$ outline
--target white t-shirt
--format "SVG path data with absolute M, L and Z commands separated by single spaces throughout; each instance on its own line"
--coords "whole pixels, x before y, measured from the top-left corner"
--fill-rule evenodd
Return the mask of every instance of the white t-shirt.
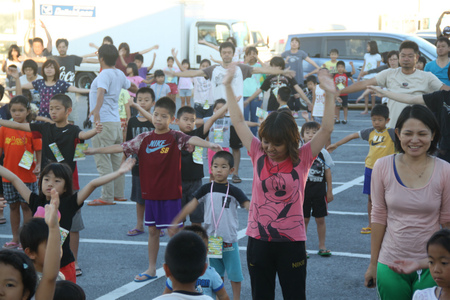
M 382 61 L 380 54 L 375 54 L 373 55 L 369 53 L 366 53 L 364 56 L 365 63 L 365 67 L 363 71 L 368 71 L 377 68 L 377 63 Z M 371 74 L 368 74 L 364 76 L 364 79 L 368 79 L 372 78 L 377 74 L 375 73 Z
M 431 287 L 433 288 L 429 288 L 422 290 L 417 290 L 414 294 L 412 300 L 436 300 L 438 299 L 436 296 L 435 292 L 437 287 Z
M 208 103 L 212 106 L 214 102 L 212 98 L 212 93 L 211 82 L 210 80 L 203 77 L 195 77 L 194 79 L 193 77 L 194 88 L 194 92 L 193 97 L 194 103 L 197 103 L 203 105 L 205 104 L 206 100 L 208 100 Z
M 205 295 L 197 294 L 193 294 L 185 292 L 180 292 L 176 291 L 169 294 L 162 295 L 153 299 L 154 300 L 215 300 L 209 296 Z
M 89 97 L 89 102 L 91 111 L 95 108 L 97 101 L 97 89 L 101 88 L 105 89 L 103 104 L 100 110 L 100 116 L 101 122 L 120 122 L 118 101 L 120 94 L 122 88 L 128 90 L 132 84 L 125 76 L 121 70 L 113 68 L 114 69 L 103 69 L 101 73 L 95 78 L 91 86 Z M 91 117 L 91 121 L 93 121 L 93 117 Z
M 377 86 L 386 87 L 389 91 L 397 93 L 413 95 L 421 95 L 434 92 L 440 90 L 443 84 L 434 74 L 416 69 L 414 73 L 407 75 L 402 72 L 402 68 L 395 69 L 388 69 L 381 72 L 376 75 Z M 387 127 L 395 128 L 397 120 L 401 112 L 408 104 L 401 103 L 390 99 L 387 104 L 389 111 L 390 122 L 387 125 Z
M 320 85 L 317 85 L 315 91 L 315 100 L 314 104 L 313 111 L 312 115 L 318 117 L 323 117 L 324 111 L 325 95 L 325 91 L 318 86 Z

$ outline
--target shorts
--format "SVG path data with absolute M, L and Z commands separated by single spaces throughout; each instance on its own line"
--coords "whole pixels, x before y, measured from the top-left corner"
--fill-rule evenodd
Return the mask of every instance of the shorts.
M 201 118 L 201 119 L 212 116 L 213 112 L 213 108 L 212 104 L 208 109 L 203 109 L 204 105 L 199 103 L 195 103 L 194 106 L 194 107 L 196 114 L 196 118 Z
M 145 200 L 145 226 L 154 226 L 158 229 L 162 229 L 170 227 L 174 219 L 178 214 L 181 210 L 181 199 L 176 199 L 174 200 Z M 178 225 L 182 226 L 182 222 Z
M 127 127 L 127 119 L 125 118 L 120 118 L 121 125 L 121 129 L 123 133 L 125 131 L 126 133 Z
M 142 195 L 140 183 L 140 177 L 138 176 L 132 175 L 132 187 L 130 200 L 142 205 L 145 205 L 145 201 L 146 200 L 142 199 Z
M 223 242 L 223 254 L 222 259 L 216 258 L 210 258 L 210 263 L 211 267 L 214 267 L 218 274 L 222 277 L 224 277 L 226 271 L 229 280 L 235 282 L 240 282 L 244 280 L 240 260 L 239 247 L 237 242 L 233 243 L 227 243 Z
M 190 180 L 182 181 L 182 195 L 181 204 L 183 208 L 188 202 L 192 200 L 194 192 L 196 192 L 202 185 L 202 179 L 197 179 L 199 180 Z M 191 223 L 203 223 L 204 221 L 204 205 L 203 203 L 199 203 L 199 204 L 196 208 L 193 213 L 189 215 Z
M 211 169 L 211 167 L 212 159 L 216 152 L 208 148 L 207 150 L 208 160 L 208 166 L 209 174 L 212 174 Z M 226 151 L 230 152 L 230 149 L 227 147 L 223 147 L 223 151 Z
M 5 200 L 6 200 L 8 204 L 12 204 L 17 202 L 28 203 L 22 197 L 17 190 L 16 190 L 11 182 L 2 182 L 3 188 L 3 196 Z M 38 186 L 37 182 L 33 182 L 35 183 L 25 183 L 25 185 L 29 188 L 31 192 L 36 193 L 38 192 Z
M 340 103 L 340 106 L 344 107 L 348 107 L 348 95 L 343 96 L 342 94 L 340 97 L 339 95 L 340 99 L 341 97 L 342 103 Z
M 316 198 L 305 197 L 304 199 L 303 210 L 304 218 L 310 218 L 311 214 L 311 208 L 312 210 L 312 216 L 316 218 L 320 218 L 324 217 L 328 215 L 327 208 L 327 202 L 326 197 L 314 197 Z
M 170 88 L 170 91 L 169 96 L 170 94 L 173 95 L 177 95 L 178 93 L 178 88 L 176 83 L 166 83 L 168 84 Z
M 322 124 L 322 118 L 324 117 L 314 116 L 313 117 L 315 122 L 320 123 L 318 124 Z
M 365 167 L 364 177 L 363 194 L 371 195 L 371 181 L 372 169 Z
M 236 131 L 235 130 L 234 126 L 230 126 L 230 139 L 229 144 L 230 142 L 230 147 L 233 149 L 239 149 L 243 147 L 242 141 L 240 139 Z
M 180 89 L 179 92 L 179 96 L 182 97 L 191 97 L 192 95 L 192 90 L 190 89 Z
M 81 207 L 76 213 L 73 218 L 72 221 L 72 225 L 70 231 L 71 232 L 79 232 L 83 230 L 85 228 L 83 220 L 81 213 Z
M 66 280 L 76 283 L 76 277 L 75 262 L 71 262 L 65 266 L 60 268 L 60 272 L 64 275 L 65 279 Z

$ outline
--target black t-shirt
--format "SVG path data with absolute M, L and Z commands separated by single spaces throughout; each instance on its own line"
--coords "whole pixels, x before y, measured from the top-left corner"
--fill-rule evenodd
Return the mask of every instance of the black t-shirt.
M 151 122 L 147 120 L 143 122 L 139 121 L 140 120 L 136 117 L 131 117 L 128 122 L 127 129 L 126 137 L 126 141 L 128 141 L 134 138 L 138 135 L 144 132 L 152 131 L 155 127 L 154 126 Z M 132 175 L 135 176 L 139 176 L 139 165 L 138 158 L 137 154 L 133 154 L 133 158 L 136 158 L 136 163 L 134 167 L 133 165 L 132 171 Z
M 69 83 L 74 86 L 75 76 L 75 66 L 79 66 L 82 62 L 83 58 L 79 56 L 73 55 L 69 55 L 64 57 L 58 56 L 52 56 L 51 59 L 53 59 L 57 61 L 60 66 L 60 79 Z M 83 88 L 85 87 L 80 87 Z
M 73 172 L 76 166 L 76 161 L 73 161 L 76 144 L 80 143 L 79 136 L 81 129 L 75 125 L 69 124 L 64 127 L 60 128 L 54 124 L 46 123 L 31 123 L 30 125 L 31 131 L 39 132 L 42 136 L 42 149 L 41 170 L 43 170 L 46 165 L 52 162 L 58 162 L 49 145 L 55 142 L 65 160 L 60 163 L 65 163 L 69 165 Z
M 181 152 L 181 169 L 182 181 L 194 180 L 198 180 L 204 178 L 203 166 L 202 164 L 198 164 L 194 162 L 193 157 L 193 153 L 183 150 Z M 204 133 L 204 127 L 203 125 L 190 132 L 184 133 L 190 136 L 196 136 L 204 139 L 208 136 L 209 132 Z
M 270 96 L 268 102 L 267 110 L 270 111 L 274 111 L 278 109 L 279 105 L 278 101 L 277 103 L 277 98 L 273 91 L 276 88 L 280 88 L 286 86 L 290 88 L 292 93 L 295 85 L 298 85 L 297 81 L 293 78 L 289 78 L 282 75 L 269 75 L 264 81 L 260 88 L 264 91 L 268 91 L 270 88 Z
M 441 138 L 439 144 L 439 148 L 442 150 L 450 150 L 450 91 L 441 90 L 433 93 L 423 95 L 423 98 L 426 105 L 435 115 L 439 124 L 440 129 L 441 133 Z
M 84 203 L 78 206 L 77 199 L 77 193 L 76 193 L 68 197 L 61 198 L 60 201 L 59 211 L 61 215 L 60 223 L 60 227 L 70 231 L 72 224 L 72 220 L 77 211 L 82 207 Z M 61 268 L 75 261 L 74 257 L 70 249 L 70 235 L 68 235 L 62 247 L 63 253 L 61 260 Z M 43 207 L 50 202 L 44 198 L 40 198 L 36 193 L 31 193 L 28 203 L 33 215 L 35 214 L 39 206 Z
M 309 171 L 308 178 L 305 187 L 305 198 L 311 199 L 312 198 L 321 198 L 325 197 L 326 193 L 325 167 L 325 160 L 323 154 L 320 152 L 318 156 L 314 161 Z

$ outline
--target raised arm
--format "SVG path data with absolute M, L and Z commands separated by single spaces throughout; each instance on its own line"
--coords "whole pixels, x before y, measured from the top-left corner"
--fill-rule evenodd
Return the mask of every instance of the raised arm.
M 439 18 L 436 24 L 436 37 L 439 38 L 442 34 L 441 27 L 441 23 L 443 18 L 446 14 L 450 14 L 450 11 L 444 11 Z
M 219 51 L 219 46 L 216 45 L 208 42 L 204 40 L 199 40 L 198 43 L 201 44 L 205 45 L 214 49 L 218 51 Z
M 118 170 L 114 172 L 95 179 L 88 183 L 83 189 L 79 191 L 77 197 L 77 202 L 80 206 L 89 196 L 96 188 L 108 183 L 123 175 L 131 170 L 135 163 L 135 159 L 129 158 L 123 162 Z
M 423 97 L 423 95 L 413 95 L 397 93 L 386 90 L 383 89 L 377 86 L 370 85 L 370 86 L 366 87 L 377 96 L 380 97 L 386 97 L 392 100 L 412 105 L 413 104 L 419 104 L 424 105 L 425 103 Z
M 205 135 L 210 129 L 216 120 L 222 116 L 228 109 L 228 105 L 227 103 L 224 105 L 215 113 L 204 123 L 204 127 L 203 132 Z
M 147 111 L 139 105 L 138 104 L 134 102 L 132 97 L 131 96 L 128 100 L 128 103 L 130 107 L 134 107 L 139 113 L 149 121 L 152 122 L 152 119 L 153 117 L 151 113 Z
M 360 133 L 356 132 L 349 135 L 348 135 L 342 139 L 335 143 L 328 146 L 327 149 L 328 152 L 331 153 L 335 150 L 340 146 L 354 139 L 355 139 L 359 138 L 359 134 Z
M 44 261 L 42 278 L 36 290 L 35 299 L 38 300 L 52 299 L 55 291 L 56 281 L 59 271 L 61 251 L 60 240 L 61 242 L 58 218 L 59 196 L 55 189 L 51 189 L 51 200 L 50 204 L 45 205 L 45 221 L 48 225 L 49 231 L 46 248 Z
M 0 176 L 4 179 L 9 180 L 7 181 L 11 182 L 14 187 L 22 197 L 28 204 L 30 196 L 31 192 L 30 190 L 23 182 L 19 177 L 7 169 L 0 165 Z
M 155 45 L 151 47 L 140 51 L 138 53 L 142 55 L 147 53 L 153 50 L 159 49 L 159 45 Z
M 0 126 L 2 126 L 13 129 L 29 132 L 31 132 L 30 125 L 29 123 L 20 123 L 13 121 L 0 119 Z
M 32 20 L 28 28 L 24 38 L 24 51 L 26 55 L 29 55 L 31 50 L 30 39 L 31 32 L 35 25 L 35 20 Z
M 79 139 L 82 140 L 87 140 L 91 138 L 97 134 L 102 132 L 102 123 L 98 122 L 96 122 L 95 125 L 96 125 L 95 128 L 92 129 L 86 132 L 82 131 L 79 134 Z
M 325 92 L 325 98 L 324 113 L 322 121 L 322 126 L 314 137 L 311 141 L 311 150 L 314 157 L 318 155 L 323 147 L 324 147 L 329 140 L 334 126 L 334 113 L 335 103 L 336 89 L 333 81 L 325 70 L 321 70 L 319 73 L 319 78 L 320 86 Z
M 349 63 L 352 68 L 351 75 L 354 75 L 356 72 L 354 65 L 354 63 L 353 62 L 349 62 Z
M 184 68 L 180 62 L 177 57 L 178 51 L 174 48 L 172 48 L 171 52 L 174 59 L 177 65 L 181 71 L 185 71 L 188 70 Z
M 90 89 L 80 88 L 76 87 L 71 85 L 70 87 L 69 85 L 68 92 L 70 92 L 84 94 L 86 94 L 90 92 Z
M 91 64 L 99 63 L 99 60 L 96 58 L 86 58 L 89 56 L 85 55 L 87 56 L 83 56 L 82 63 L 93 63 Z M 93 55 L 96 56 L 96 55 L 97 54 Z
M 46 47 L 48 52 L 51 53 L 52 51 L 52 39 L 50 34 L 47 28 L 43 22 L 44 21 L 40 20 L 41 24 L 41 26 L 44 30 L 46 34 L 46 35 L 48 42 L 47 40 L 47 45 Z
M 361 81 L 359 81 L 351 85 L 346 87 L 338 92 L 341 94 L 348 94 L 360 91 L 365 89 L 370 85 L 377 85 L 377 82 L 376 77 L 374 77 L 372 78 L 367 80 Z
M 154 66 L 156 58 L 156 53 L 153 54 L 153 59 L 151 64 L 148 68 L 147 66 L 147 72 L 149 72 Z
M 245 120 L 241 110 L 236 100 L 236 97 L 231 86 L 231 84 L 235 71 L 237 65 L 233 64 L 229 67 L 223 82 L 226 88 L 227 101 L 229 108 L 229 112 L 231 119 L 232 124 L 233 124 L 238 135 L 246 149 L 249 151 L 251 150 L 251 145 L 253 138 L 253 134 L 245 122 Z
M 91 42 L 90 44 L 89 42 L 89 46 L 95 48 L 97 51 L 99 48 L 96 44 Z

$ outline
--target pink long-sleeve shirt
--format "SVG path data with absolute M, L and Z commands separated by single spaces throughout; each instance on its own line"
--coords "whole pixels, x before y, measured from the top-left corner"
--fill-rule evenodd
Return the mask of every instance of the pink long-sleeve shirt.
M 400 184 L 395 176 L 393 164 L 394 154 L 386 157 L 378 159 L 374 166 L 371 184 L 372 210 L 372 222 L 385 225 L 386 229 L 379 254 L 378 261 L 383 264 L 391 264 L 396 260 L 404 259 L 413 260 L 419 260 L 427 257 L 426 244 L 433 233 L 440 229 L 440 224 L 450 222 L 450 164 L 435 157 L 435 166 L 430 181 L 422 188 L 408 188 Z

